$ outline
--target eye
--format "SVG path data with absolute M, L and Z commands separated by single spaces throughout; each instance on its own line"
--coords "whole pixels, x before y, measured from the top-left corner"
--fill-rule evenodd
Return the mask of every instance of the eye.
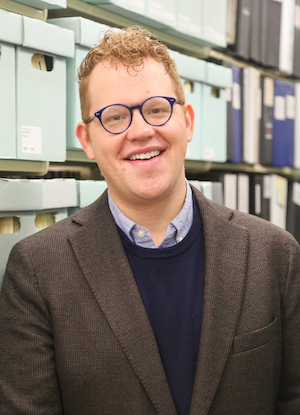
M 130 113 L 128 109 L 128 108 L 120 106 L 112 106 L 105 109 L 102 114 L 102 120 L 103 124 L 107 125 L 111 125 L 126 121 L 130 118 Z

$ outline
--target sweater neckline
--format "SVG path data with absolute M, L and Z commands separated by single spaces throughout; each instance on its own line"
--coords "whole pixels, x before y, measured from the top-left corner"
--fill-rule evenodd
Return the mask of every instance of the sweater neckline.
M 163 248 L 156 248 L 156 249 L 141 247 L 130 241 L 124 232 L 117 226 L 124 248 L 132 253 L 137 256 L 143 258 L 166 258 L 179 255 L 186 251 L 195 241 L 202 231 L 202 226 L 200 214 L 199 209 L 193 198 L 193 222 L 191 227 L 187 235 L 182 241 L 171 247 Z

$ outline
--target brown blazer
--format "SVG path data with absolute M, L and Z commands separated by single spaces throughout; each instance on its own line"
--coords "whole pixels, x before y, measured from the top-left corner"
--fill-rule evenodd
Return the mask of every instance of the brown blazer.
M 0 297 L 0 414 L 69 415 L 155 415 L 177 415 L 152 330 L 107 202 L 106 191 L 95 203 L 63 221 L 17 244 L 11 254 Z M 190 414 L 195 415 L 300 415 L 300 251 L 297 242 L 286 232 L 260 219 L 231 210 L 209 201 L 198 190 L 193 189 L 201 214 L 204 230 L 206 259 L 204 309 L 198 363 Z

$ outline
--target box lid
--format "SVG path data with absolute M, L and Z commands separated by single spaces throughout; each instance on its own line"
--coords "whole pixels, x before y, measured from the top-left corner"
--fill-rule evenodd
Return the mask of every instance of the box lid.
M 223 88 L 229 87 L 230 89 L 232 86 L 232 69 L 211 62 L 207 62 L 206 69 L 206 80 L 205 78 L 206 83 L 215 86 Z
M 80 17 L 67 17 L 63 18 L 48 19 L 49 24 L 50 23 L 73 31 L 75 36 L 75 43 L 90 48 L 96 44 L 98 44 L 101 37 L 106 30 L 110 29 L 110 27 L 106 25 L 84 18 Z
M 0 41 L 11 43 L 18 45 L 22 45 L 22 36 L 23 32 L 22 25 L 22 16 L 14 13 L 9 12 L 5 10 L 0 9 Z
M 77 206 L 77 202 L 76 179 L 30 179 L 26 180 L 18 179 L 0 179 L 0 211 L 28 211 Z
M 170 50 L 169 51 L 171 58 L 175 61 L 180 77 L 190 80 L 201 82 L 205 81 L 206 72 L 205 70 L 207 62 L 197 58 L 182 54 L 176 51 Z
M 74 57 L 75 50 L 74 43 L 74 32 L 61 27 L 38 20 L 23 16 L 23 38 L 22 45 L 25 47 L 32 48 L 44 52 L 52 53 L 58 55 L 68 57 Z
M 107 183 L 104 181 L 82 180 L 78 180 L 77 183 L 77 190 L 78 198 L 77 205 L 81 208 L 85 207 L 92 203 L 104 192 L 107 187 Z

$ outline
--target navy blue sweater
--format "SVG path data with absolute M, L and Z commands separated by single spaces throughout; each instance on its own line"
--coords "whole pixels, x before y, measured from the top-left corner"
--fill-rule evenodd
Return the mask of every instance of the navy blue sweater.
M 165 371 L 177 410 L 179 415 L 188 415 L 189 413 L 197 363 L 202 319 L 205 261 L 204 239 L 199 210 L 194 204 L 194 215 L 192 227 L 184 240 L 171 248 L 153 249 L 143 248 L 131 243 L 124 233 L 118 229 L 131 267 L 142 297 L 157 343 Z

